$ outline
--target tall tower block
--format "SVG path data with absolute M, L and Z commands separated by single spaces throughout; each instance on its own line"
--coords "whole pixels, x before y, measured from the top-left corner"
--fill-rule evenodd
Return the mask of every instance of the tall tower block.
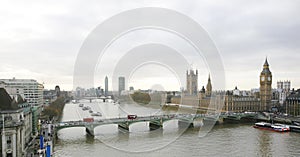
M 106 75 L 105 80 L 105 96 L 109 95 L 108 94 L 108 77 Z
M 267 57 L 263 66 L 263 70 L 260 75 L 260 102 L 261 100 L 260 110 L 264 111 L 270 109 L 271 105 L 272 93 L 272 74 L 269 68 L 269 63 L 268 65 Z
M 125 89 L 125 77 L 120 77 L 118 78 L 119 80 L 119 89 L 118 89 L 119 91 L 119 95 L 121 95 L 122 91 L 126 90 Z

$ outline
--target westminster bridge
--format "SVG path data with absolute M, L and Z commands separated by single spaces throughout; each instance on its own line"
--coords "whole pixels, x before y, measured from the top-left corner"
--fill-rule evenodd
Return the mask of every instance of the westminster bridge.
M 230 114 L 174 114 L 164 115 L 142 116 L 138 116 L 134 119 L 129 119 L 126 117 L 119 118 L 101 119 L 97 119 L 92 122 L 86 122 L 81 120 L 77 121 L 65 121 L 55 124 L 56 131 L 66 128 L 78 127 L 82 127 L 86 128 L 86 132 L 90 135 L 94 136 L 94 130 L 96 127 L 104 125 L 117 124 L 119 128 L 124 129 L 129 131 L 129 126 L 134 123 L 145 122 L 149 122 L 149 126 L 150 130 L 155 130 L 163 127 L 163 123 L 167 121 L 174 120 L 178 120 L 178 126 L 184 126 L 193 127 L 193 122 L 197 119 L 201 121 L 205 124 L 207 121 L 219 123 L 223 123 L 225 121 L 240 121 L 244 120 L 249 121 L 259 121 L 257 120 L 267 121 L 270 119 L 263 114 L 257 113 L 232 113 Z

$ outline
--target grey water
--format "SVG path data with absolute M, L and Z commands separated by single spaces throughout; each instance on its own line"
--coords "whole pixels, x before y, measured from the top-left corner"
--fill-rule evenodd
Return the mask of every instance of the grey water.
M 66 128 L 58 131 L 58 138 L 55 145 L 54 152 L 55 156 L 72 157 L 83 157 L 87 156 L 96 157 L 100 156 L 111 157 L 119 156 L 132 157 L 139 156 L 148 157 L 161 156 L 165 157 L 198 156 L 227 156 L 232 157 L 272 156 L 289 156 L 300 156 L 300 134 L 291 132 L 287 133 L 280 133 L 256 129 L 250 124 L 231 124 L 217 125 L 208 133 L 203 137 L 199 137 L 199 128 L 190 128 L 183 130 L 178 126 L 178 122 L 175 120 L 164 123 L 163 128 L 154 131 L 150 131 L 147 122 L 137 123 L 130 125 L 129 132 L 119 129 L 115 124 L 96 127 L 94 131 L 95 137 L 86 134 L 85 128 Z M 95 117 L 96 120 L 109 118 L 124 117 L 129 114 L 146 115 L 162 114 L 166 112 L 158 108 L 147 107 L 135 104 L 122 104 L 104 103 L 99 100 L 93 102 L 85 101 L 80 102 L 91 107 L 94 112 L 101 112 L 103 117 Z M 76 104 L 69 103 L 65 105 L 62 121 L 80 120 L 86 117 L 91 117 L 89 111 L 84 111 Z

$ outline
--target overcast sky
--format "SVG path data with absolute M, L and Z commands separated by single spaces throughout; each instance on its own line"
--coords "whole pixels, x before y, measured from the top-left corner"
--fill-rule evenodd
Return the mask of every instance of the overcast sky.
M 207 31 L 217 47 L 222 58 L 226 76 L 226 89 L 233 89 L 236 85 L 240 89 L 248 90 L 259 87 L 259 77 L 264 61 L 267 55 L 273 76 L 273 88 L 275 88 L 277 80 L 291 80 L 293 88 L 300 88 L 300 17 L 300 0 L 271 0 L 267 1 L 259 0 L 217 0 L 204 0 L 183 1 L 175 0 L 112 0 L 102 1 L 96 0 L 92 1 L 76 0 L 54 2 L 50 1 L 12 1 L 0 1 L 0 51 L 1 55 L 0 64 L 0 78 L 33 78 L 44 84 L 45 88 L 52 89 L 57 85 L 66 90 L 71 90 L 73 86 L 73 74 L 76 58 L 82 44 L 91 31 L 104 21 L 112 16 L 127 10 L 143 7 L 159 7 L 171 9 L 186 15 L 196 21 Z M 178 90 L 182 85 L 178 85 L 178 81 L 167 69 L 149 65 L 135 71 L 136 72 L 129 81 L 129 86 L 146 89 L 160 83 L 167 90 Z M 144 30 L 126 35 L 115 43 L 106 53 L 114 63 L 122 46 L 130 45 L 127 49 L 133 48 L 136 43 L 158 42 L 163 43 L 170 41 L 176 42 L 183 47 L 182 51 L 189 51 L 189 47 L 184 45 L 183 41 L 165 32 L 150 32 L 154 30 Z M 206 85 L 209 71 L 200 61 L 194 60 L 192 67 L 199 69 L 199 86 Z M 95 73 L 97 86 L 103 86 L 105 76 L 111 73 L 104 67 L 98 67 Z M 109 52 L 115 52 L 112 56 Z

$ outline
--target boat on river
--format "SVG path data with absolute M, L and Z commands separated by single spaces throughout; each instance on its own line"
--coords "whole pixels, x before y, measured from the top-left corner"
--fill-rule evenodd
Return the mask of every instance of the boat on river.
M 292 132 L 296 132 L 300 133 L 300 126 L 292 125 L 288 126 L 290 127 L 290 131 Z
M 280 124 L 274 124 L 263 122 L 257 122 L 259 123 L 254 123 L 256 124 L 252 127 L 260 129 L 273 131 L 280 132 L 288 132 L 290 131 L 290 127 L 288 125 Z
M 101 116 L 103 115 L 99 112 L 94 112 L 96 113 L 92 113 L 91 116 Z
M 86 106 L 85 105 L 82 109 L 82 110 L 86 111 L 84 110 L 88 110 L 90 109 Z
M 296 120 L 292 121 L 292 125 L 299 126 L 300 126 L 300 121 L 294 121 Z

